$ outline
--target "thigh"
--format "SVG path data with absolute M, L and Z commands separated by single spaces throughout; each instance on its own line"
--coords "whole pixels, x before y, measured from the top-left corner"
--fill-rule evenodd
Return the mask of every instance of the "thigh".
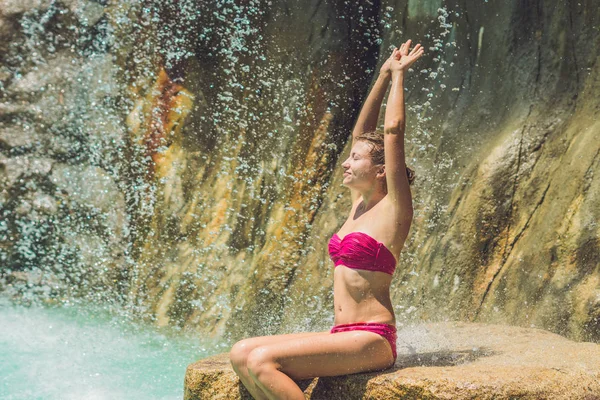
M 306 332 L 287 334 L 252 337 L 241 340 L 234 344 L 230 351 L 230 358 L 233 362 L 245 364 L 246 359 L 249 353 L 256 348 L 263 346 L 268 345 L 315 336 L 316 335 L 329 334 L 328 330 L 323 332 Z
M 293 379 L 299 380 L 318 377 L 334 376 L 385 369 L 393 366 L 394 362 L 388 341 L 380 335 L 373 332 L 363 331 L 351 331 L 332 334 L 327 332 L 317 335 L 279 342 L 267 344 L 255 350 L 250 356 L 249 363 L 255 365 L 270 362 L 275 363 L 277 369 L 285 373 Z
M 241 341 L 237 343 L 243 342 L 246 347 L 254 349 L 254 348 L 266 345 L 278 343 L 293 340 L 317 336 L 318 335 L 329 334 L 329 331 L 322 332 L 304 332 L 288 334 L 273 335 L 253 337 L 241 340 Z

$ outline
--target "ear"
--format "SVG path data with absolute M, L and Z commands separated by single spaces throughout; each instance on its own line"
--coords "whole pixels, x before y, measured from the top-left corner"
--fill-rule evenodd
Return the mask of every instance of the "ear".
M 383 165 L 378 169 L 377 174 L 379 175 L 383 175 L 385 178 L 385 165 Z

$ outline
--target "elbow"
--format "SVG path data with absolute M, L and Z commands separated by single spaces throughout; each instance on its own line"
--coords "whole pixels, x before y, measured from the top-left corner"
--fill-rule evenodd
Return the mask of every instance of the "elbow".
M 384 129 L 384 133 L 387 134 L 392 134 L 396 135 L 405 133 L 404 132 L 404 122 L 402 121 L 396 121 L 393 123 L 385 124 Z

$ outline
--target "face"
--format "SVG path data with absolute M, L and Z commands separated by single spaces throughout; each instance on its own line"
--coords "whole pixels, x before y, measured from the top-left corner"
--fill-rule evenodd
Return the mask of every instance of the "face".
M 369 154 L 371 147 L 369 144 L 362 141 L 357 141 L 352 148 L 349 157 L 341 164 L 344 172 L 343 184 L 354 189 L 366 189 L 372 186 L 376 181 L 378 172 L 382 172 L 382 165 L 374 165 Z

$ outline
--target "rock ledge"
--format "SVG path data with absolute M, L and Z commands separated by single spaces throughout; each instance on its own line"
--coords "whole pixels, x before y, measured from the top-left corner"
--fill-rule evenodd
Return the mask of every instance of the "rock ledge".
M 417 325 L 398 332 L 398 360 L 393 368 L 382 372 L 313 379 L 299 382 L 308 399 L 316 400 L 357 399 L 574 399 L 600 400 L 600 345 L 593 343 L 577 343 L 555 334 L 539 329 L 509 326 L 454 322 Z M 241 385 L 229 363 L 228 353 L 223 353 L 188 365 L 185 378 L 185 399 L 252 399 Z

